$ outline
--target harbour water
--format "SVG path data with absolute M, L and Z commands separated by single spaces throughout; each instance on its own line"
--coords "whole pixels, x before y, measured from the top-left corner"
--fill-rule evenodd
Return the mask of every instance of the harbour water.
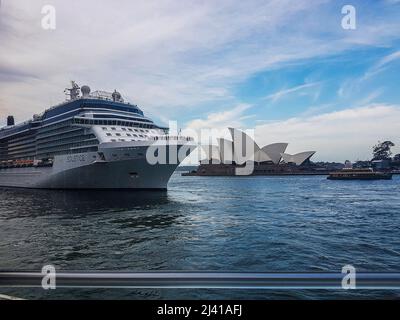
M 0 270 L 23 270 L 40 271 L 43 265 L 52 264 L 61 270 L 107 270 L 142 271 L 152 270 L 217 271 L 305 271 L 340 271 L 344 265 L 351 264 L 359 271 L 400 271 L 400 176 L 394 176 L 392 181 L 328 181 L 325 176 L 239 177 L 184 177 L 174 173 L 167 192 L 46 191 L 42 190 L 0 189 Z M 52 290 L 12 288 L 0 290 L 4 294 L 10 294 L 25 298 L 45 298 L 186 299 L 239 299 L 370 298 L 399 298 L 399 291 L 305 291 L 173 289 L 154 290 L 110 289 L 62 289 Z

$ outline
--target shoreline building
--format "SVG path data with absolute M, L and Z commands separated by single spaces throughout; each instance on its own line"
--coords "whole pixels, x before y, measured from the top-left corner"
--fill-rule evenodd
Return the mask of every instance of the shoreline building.
M 253 162 L 255 168 L 249 175 L 275 175 L 298 174 L 326 174 L 326 172 L 316 171 L 311 168 L 310 163 L 310 159 L 317 152 L 313 151 L 308 151 L 295 154 L 291 154 L 285 153 L 289 143 L 274 143 L 261 147 L 248 135 L 243 131 L 233 128 L 228 128 L 231 136 L 232 140 L 221 138 L 217 139 L 218 145 L 206 145 L 201 147 L 206 154 L 206 158 L 201 160 L 197 171 L 185 175 L 192 175 L 215 176 L 236 175 L 236 169 L 246 166 L 249 162 Z

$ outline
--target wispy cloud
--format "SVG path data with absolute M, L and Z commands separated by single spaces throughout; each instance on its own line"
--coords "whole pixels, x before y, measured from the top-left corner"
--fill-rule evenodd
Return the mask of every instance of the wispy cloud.
M 272 100 L 270 101 L 275 102 L 284 97 L 291 94 L 301 92 L 307 89 L 315 87 L 321 84 L 319 83 L 321 82 L 313 82 L 315 83 L 310 83 L 304 84 L 287 89 L 283 89 L 279 91 L 269 95 L 264 99 Z M 315 95 L 315 91 L 311 93 L 311 94 Z
M 0 15 L 0 124 L 8 114 L 14 114 L 19 122 L 62 100 L 64 87 L 73 79 L 94 89 L 119 90 L 132 102 L 140 105 L 152 117 L 165 122 L 169 119 L 187 119 L 196 113 L 196 118 L 187 123 L 187 128 L 222 127 L 232 126 L 243 127 L 253 121 L 260 133 L 261 144 L 285 140 L 292 143 L 290 152 L 318 149 L 317 158 L 325 159 L 364 158 L 369 155 L 371 145 L 379 139 L 397 139 L 399 113 L 397 105 L 377 105 L 365 107 L 379 99 L 386 93 L 385 83 L 368 89 L 365 97 L 360 99 L 363 87 L 357 87 L 357 78 L 346 81 L 332 100 L 320 101 L 329 82 L 325 77 L 304 75 L 292 80 L 280 73 L 284 69 L 293 66 L 308 66 L 366 48 L 385 48 L 393 51 L 377 60 L 368 70 L 362 69 L 356 76 L 368 79 L 394 65 L 400 56 L 395 44 L 399 39 L 400 22 L 396 13 L 397 1 L 375 2 L 353 1 L 362 16 L 355 31 L 343 30 L 340 25 L 341 11 L 335 0 L 261 0 L 177 1 L 171 0 L 149 1 L 122 0 L 118 1 L 92 0 L 69 2 L 61 0 L 2 0 Z M 305 95 L 311 97 L 312 106 L 296 110 L 297 116 L 283 121 L 271 121 L 272 116 L 250 106 L 257 98 L 246 100 L 237 94 L 237 87 L 260 74 L 269 74 L 275 88 L 282 88 L 265 99 L 278 104 L 288 97 Z M 57 29 L 53 31 L 41 30 L 41 7 L 46 4 L 55 5 L 57 14 Z M 354 109 L 326 113 L 338 105 L 336 100 L 349 100 L 357 89 L 359 94 Z M 381 14 L 382 5 L 386 9 L 384 18 Z M 349 70 L 344 78 L 349 78 L 353 70 Z M 356 58 L 350 58 L 346 63 L 352 64 Z M 261 126 L 257 120 L 269 121 Z M 334 74 L 336 70 L 331 66 L 329 71 Z
M 396 51 L 392 53 L 383 57 L 370 68 L 369 68 L 361 79 L 361 81 L 364 81 L 381 72 L 386 68 L 388 64 L 397 60 L 400 59 L 400 51 Z
M 285 120 L 274 120 L 263 123 L 259 123 L 254 127 L 256 140 L 259 145 L 265 145 L 276 142 L 289 142 L 288 153 L 296 153 L 308 150 L 316 150 L 317 152 L 313 159 L 317 161 L 338 161 L 343 162 L 348 159 L 352 161 L 361 160 L 367 160 L 371 158 L 372 148 L 378 141 L 389 140 L 393 141 L 397 146 L 392 150 L 396 153 L 400 153 L 400 121 L 400 105 L 371 104 L 367 106 L 352 108 L 309 116 L 303 115 Z M 214 122 L 212 115 L 204 120 L 196 120 L 187 127 L 194 129 L 204 129 L 211 128 L 216 129 L 219 133 L 218 137 L 224 136 L 227 130 L 223 130 L 230 126 L 242 113 L 246 108 L 237 106 L 230 114 L 220 114 L 216 116 L 223 121 Z M 197 164 L 199 154 L 195 153 L 186 163 Z M 234 125 L 244 129 L 243 123 L 238 122 Z M 216 135 L 211 139 L 216 145 Z M 207 143 L 208 139 L 202 142 Z
M 229 110 L 219 112 L 209 113 L 205 119 L 196 119 L 189 122 L 188 121 L 187 128 L 196 130 L 201 129 L 210 129 L 208 128 L 217 129 L 221 129 L 229 127 L 243 127 L 244 125 L 243 121 L 249 117 L 249 116 L 244 115 L 244 112 L 250 108 L 251 106 L 247 104 L 241 104 L 236 106 Z
M 292 153 L 300 152 L 306 150 L 318 150 L 315 159 L 318 160 L 343 161 L 347 159 L 353 160 L 362 159 L 370 159 L 372 147 L 379 140 L 392 140 L 396 145 L 400 145 L 400 137 L 398 133 L 400 132 L 400 105 L 378 105 L 374 104 L 365 107 L 351 108 L 339 111 L 331 112 L 309 117 L 296 117 L 281 121 L 269 122 L 268 124 L 256 126 L 256 137 L 261 145 L 279 141 L 290 142 L 288 151 Z
M 4 98 L 0 110 L 2 118 L 11 111 L 20 119 L 40 111 L 51 103 L 59 102 L 63 98 L 62 91 L 67 82 L 72 79 L 88 84 L 95 88 L 112 90 L 117 88 L 134 102 L 144 106 L 148 113 L 162 117 L 179 117 L 182 113 L 202 109 L 204 104 L 211 103 L 216 107 L 222 104 L 233 105 L 240 103 L 232 88 L 257 73 L 268 70 L 276 70 L 285 65 L 340 53 L 354 48 L 354 43 L 383 44 L 397 37 L 399 21 L 390 19 L 386 20 L 369 33 L 364 30 L 343 34 L 338 17 L 340 11 L 332 10 L 332 2 L 327 0 L 273 0 L 269 1 L 261 0 L 240 1 L 228 0 L 202 2 L 196 1 L 137 1 L 119 0 L 118 4 L 108 1 L 91 0 L 71 3 L 59 0 L 3 1 L 0 22 L 0 39 L 2 47 L 0 53 L 0 93 Z M 43 4 L 53 4 L 57 11 L 57 30 L 45 31 L 40 28 L 40 9 Z M 360 40 L 366 33 L 369 39 Z M 276 98 L 281 97 L 286 93 L 282 92 Z
M 377 61 L 372 64 L 361 76 L 354 76 L 343 81 L 337 91 L 338 98 L 344 98 L 354 94 L 358 90 L 359 90 L 366 81 L 373 79 L 373 77 L 387 69 L 390 64 L 400 59 L 400 51 L 396 51 L 382 57 Z M 381 94 L 382 88 L 372 92 L 368 94 L 368 97 L 375 98 Z M 373 99 L 364 98 L 366 99 L 364 104 L 367 104 L 367 102 L 372 102 Z
M 375 102 L 375 100 L 383 94 L 384 90 L 383 88 L 379 88 L 369 93 L 362 99 L 357 102 L 356 101 L 356 105 L 362 106 L 369 105 L 374 102 Z

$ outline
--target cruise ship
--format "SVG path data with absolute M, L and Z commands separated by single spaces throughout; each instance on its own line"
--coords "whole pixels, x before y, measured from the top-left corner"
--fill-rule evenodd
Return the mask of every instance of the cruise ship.
M 13 116 L 8 116 L 6 127 L 0 129 L 0 186 L 5 187 L 39 188 L 46 189 L 158 189 L 165 190 L 171 176 L 184 157 L 189 155 L 195 146 L 192 138 L 177 134 L 171 135 L 168 128 L 158 126 L 136 105 L 125 102 L 119 92 L 91 91 L 88 86 L 80 87 L 72 81 L 72 87 L 65 90 L 69 98 L 64 102 L 48 109 L 39 115 L 34 115 L 31 120 L 15 125 Z M 153 158 L 162 153 L 166 155 L 165 160 L 156 162 L 147 160 L 152 148 Z

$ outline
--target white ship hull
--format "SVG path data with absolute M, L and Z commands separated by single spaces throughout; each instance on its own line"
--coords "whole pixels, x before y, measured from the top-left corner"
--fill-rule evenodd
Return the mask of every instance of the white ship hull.
M 112 145 L 100 147 L 98 152 L 90 152 L 90 153 L 55 156 L 53 167 L 40 167 L 10 168 L 0 170 L 0 187 L 6 187 L 35 188 L 50 189 L 166 189 L 169 180 L 179 163 L 159 164 L 149 164 L 146 158 L 146 151 L 149 146 L 128 145 L 120 142 L 119 145 Z M 168 152 L 178 150 L 183 146 L 181 145 L 164 146 Z

